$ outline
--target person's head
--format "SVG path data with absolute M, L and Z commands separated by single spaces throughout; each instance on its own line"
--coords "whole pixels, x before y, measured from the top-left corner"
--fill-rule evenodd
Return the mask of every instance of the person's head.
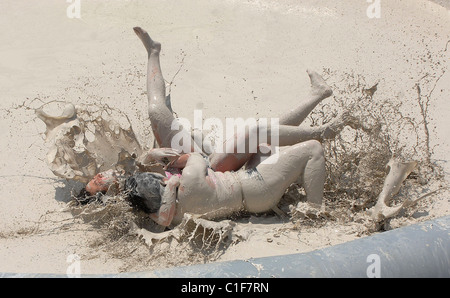
M 128 198 L 131 203 L 136 207 L 148 213 L 156 213 L 159 209 L 161 205 L 161 200 L 164 190 L 164 181 L 163 183 L 164 176 L 157 173 L 145 172 L 143 173 L 139 173 L 127 178 L 125 182 L 124 189 L 128 194 Z
M 89 181 L 85 188 L 88 193 L 93 196 L 94 195 L 99 192 L 106 193 L 113 184 L 117 184 L 118 180 L 117 179 L 117 175 L 118 175 L 117 171 L 111 169 L 100 173 L 94 176 L 94 178 Z

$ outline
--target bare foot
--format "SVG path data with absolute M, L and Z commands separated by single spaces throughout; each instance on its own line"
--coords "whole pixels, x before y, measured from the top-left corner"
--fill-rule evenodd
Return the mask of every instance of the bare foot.
M 333 93 L 331 88 L 320 75 L 316 72 L 308 69 L 307 72 L 309 76 L 310 77 L 312 90 L 311 91 L 313 95 L 318 96 L 323 99 L 324 99 L 332 95 L 332 93 Z
M 141 40 L 146 48 L 149 55 L 152 53 L 159 53 L 161 49 L 161 44 L 151 39 L 149 35 L 146 31 L 139 27 L 134 27 L 133 29 L 136 34 Z

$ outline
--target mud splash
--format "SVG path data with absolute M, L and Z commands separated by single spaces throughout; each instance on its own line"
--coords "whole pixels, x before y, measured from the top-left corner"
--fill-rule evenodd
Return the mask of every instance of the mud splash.
M 125 114 L 106 105 L 101 106 L 91 105 L 86 105 L 80 108 L 66 102 L 52 101 L 35 110 L 36 116 L 46 124 L 45 140 L 48 147 L 47 163 L 54 174 L 59 177 L 86 183 L 99 172 L 111 169 L 122 170 L 127 174 L 134 173 L 136 166 L 136 158 L 141 155 L 143 150 L 134 133 L 129 120 Z

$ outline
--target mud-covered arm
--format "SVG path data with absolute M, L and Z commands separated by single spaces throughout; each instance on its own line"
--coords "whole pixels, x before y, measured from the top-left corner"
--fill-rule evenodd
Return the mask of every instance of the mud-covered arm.
M 181 178 L 175 175 L 168 180 L 162 199 L 161 206 L 157 213 L 150 214 L 150 216 L 154 221 L 163 226 L 170 226 L 176 211 L 177 189 L 180 185 L 182 180 L 186 183 L 200 183 L 200 181 L 205 179 L 206 175 L 207 164 L 204 158 L 198 153 L 194 152 L 181 156 L 186 159 L 185 161 L 185 166 Z
M 150 216 L 154 221 L 160 225 L 165 226 L 169 226 L 171 223 L 175 214 L 176 209 L 177 189 L 180 183 L 180 180 L 178 176 L 172 176 L 168 181 L 166 185 L 165 190 L 161 199 L 161 205 L 157 213 L 150 214 Z

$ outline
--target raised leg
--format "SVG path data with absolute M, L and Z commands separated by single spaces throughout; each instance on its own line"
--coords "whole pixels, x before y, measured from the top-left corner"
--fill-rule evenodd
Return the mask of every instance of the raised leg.
M 148 96 L 149 104 L 161 104 L 165 105 L 166 96 L 165 95 L 165 82 L 161 71 L 159 55 L 161 50 L 161 44 L 151 39 L 149 35 L 146 31 L 139 27 L 134 27 L 133 29 L 136 34 L 141 40 L 147 51 L 148 55 L 147 85 Z
M 311 82 L 311 97 L 298 106 L 282 116 L 279 120 L 279 140 L 278 145 L 282 146 L 291 145 L 304 141 L 312 139 L 320 140 L 320 137 L 326 137 L 337 131 L 338 125 L 330 125 L 319 128 L 300 128 L 298 127 L 319 102 L 332 95 L 332 91 L 330 87 L 318 73 L 307 69 Z M 259 127 L 248 128 L 244 135 L 243 133 L 244 138 L 239 138 L 235 135 L 234 139 L 228 140 L 224 142 L 223 152 L 211 154 L 210 159 L 211 166 L 214 170 L 224 172 L 238 169 L 251 159 L 254 154 L 249 148 L 249 141 L 252 137 L 259 136 Z M 270 137 L 270 129 L 269 129 L 267 142 L 271 144 Z M 243 152 L 237 150 L 245 146 L 246 150 Z M 261 143 L 258 141 L 258 145 Z
M 310 97 L 299 105 L 281 116 L 279 122 L 280 125 L 288 125 L 297 126 L 301 124 L 306 118 L 313 109 L 323 100 L 327 98 L 332 95 L 332 90 L 322 77 L 316 72 L 308 69 L 307 72 L 310 78 L 311 86 Z
M 134 31 L 141 40 L 147 50 L 148 56 L 147 83 L 148 111 L 153 133 L 157 142 L 160 147 L 164 147 L 178 149 L 184 153 L 191 152 L 195 150 L 200 150 L 193 141 L 190 132 L 184 129 L 182 125 L 178 123 L 167 103 L 165 86 L 165 82 L 161 71 L 160 62 L 160 58 L 161 44 L 151 39 L 148 33 L 140 27 L 133 27 Z M 176 144 L 172 143 L 176 140 Z

